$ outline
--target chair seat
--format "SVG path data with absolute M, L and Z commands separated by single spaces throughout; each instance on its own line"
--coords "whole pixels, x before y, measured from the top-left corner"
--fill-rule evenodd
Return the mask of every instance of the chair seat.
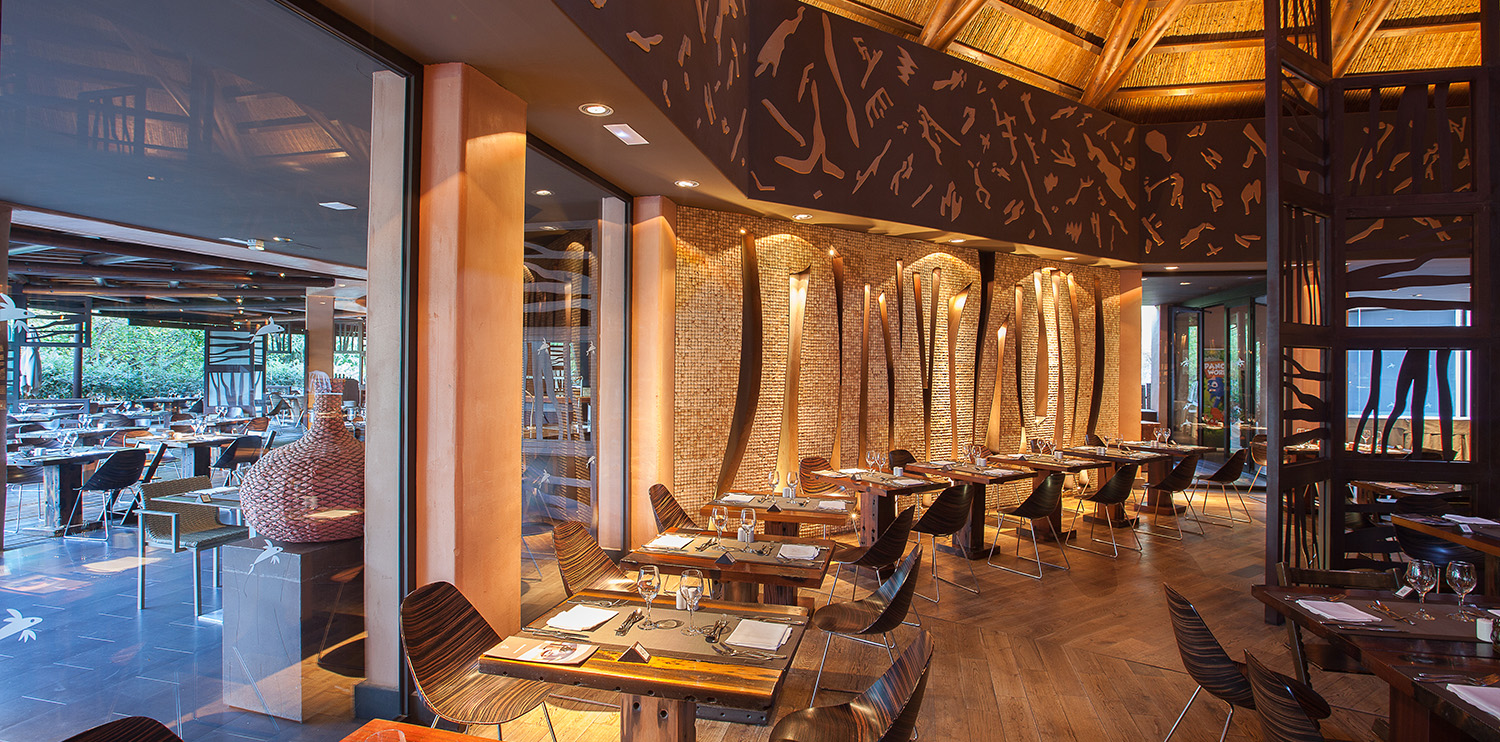
M 557 687 L 550 684 L 512 679 L 480 672 L 476 664 L 466 672 L 459 673 L 423 693 L 425 699 L 441 717 L 463 724 L 496 725 L 512 720 L 518 708 L 531 708 L 545 700 Z
M 857 634 L 862 632 L 874 623 L 880 614 L 879 608 L 864 601 L 857 602 L 830 604 L 817 609 L 811 619 L 812 625 L 827 632 L 846 634 Z
M 1331 715 L 1331 708 L 1323 697 L 1308 685 L 1302 683 L 1294 678 L 1276 673 L 1278 677 L 1292 692 L 1296 700 L 1309 717 L 1315 720 L 1328 719 Z M 1245 663 L 1238 661 L 1234 661 L 1235 666 L 1239 669 L 1242 674 L 1247 674 L 1247 667 Z
M 183 548 L 199 550 L 210 549 L 248 537 L 248 526 L 224 526 L 179 535 L 179 542 Z M 148 534 L 147 543 L 153 546 L 170 548 L 172 544 L 171 538 L 161 538 Z
M 847 705 L 837 705 L 801 709 L 790 714 L 778 721 L 770 738 L 771 742 L 822 742 L 826 740 L 852 740 L 875 739 L 877 730 L 867 729 L 863 719 L 852 711 Z
M 1027 507 L 1031 504 L 1029 500 L 1023 502 L 1013 509 L 1002 511 L 1005 514 L 1020 518 L 1033 519 L 1042 518 L 1052 515 L 1051 508 L 1045 509 L 1035 506 Z
M 869 551 L 869 547 L 863 546 L 841 546 L 836 549 L 830 558 L 831 564 L 840 564 L 862 566 L 858 564 L 859 560 L 863 559 Z

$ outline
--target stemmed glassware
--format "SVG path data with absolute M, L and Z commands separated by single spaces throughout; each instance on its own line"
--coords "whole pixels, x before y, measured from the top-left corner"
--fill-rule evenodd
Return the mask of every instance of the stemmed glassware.
M 1409 565 L 1405 575 L 1405 582 L 1419 593 L 1419 609 L 1414 615 L 1419 618 L 1426 620 L 1436 620 L 1425 611 L 1425 595 L 1438 585 L 1438 575 L 1436 565 L 1431 562 L 1423 560 L 1413 560 Z
M 770 487 L 770 492 L 774 494 L 778 491 L 778 486 L 780 482 L 780 473 L 774 469 L 768 473 L 768 479 Z
M 1473 590 L 1476 585 L 1476 573 L 1475 566 L 1471 563 L 1460 561 L 1453 561 L 1448 564 L 1445 573 L 1447 583 L 1458 595 L 1458 601 L 1456 611 L 1448 615 L 1449 618 L 1465 622 L 1473 622 L 1474 618 L 1465 609 L 1463 601 L 1467 594 Z
M 797 471 L 793 470 L 788 472 L 786 476 L 786 482 L 791 491 L 791 497 L 795 498 L 797 493 L 796 492 L 800 477 Z
M 728 508 L 724 506 L 713 506 L 711 513 L 711 521 L 716 533 L 715 546 L 722 540 L 728 521 Z
M 878 454 L 874 449 L 866 451 L 866 463 L 869 470 L 875 470 Z
M 876 454 L 876 463 L 878 471 L 888 471 L 889 452 L 879 451 Z
M 637 625 L 643 630 L 649 630 L 657 628 L 651 618 L 651 610 L 654 599 L 661 593 L 661 580 L 658 568 L 654 565 L 645 565 L 640 568 L 636 587 L 638 592 L 645 602 L 645 619 Z
M 741 527 L 748 527 L 749 532 L 753 533 L 756 525 L 756 514 L 754 509 L 750 508 L 743 508 L 740 514 L 740 523 Z
M 699 569 L 687 569 L 682 573 L 679 583 L 679 593 L 687 605 L 689 616 L 688 626 L 681 631 L 685 634 L 690 635 L 704 633 L 696 627 L 694 616 L 704 591 L 704 575 Z

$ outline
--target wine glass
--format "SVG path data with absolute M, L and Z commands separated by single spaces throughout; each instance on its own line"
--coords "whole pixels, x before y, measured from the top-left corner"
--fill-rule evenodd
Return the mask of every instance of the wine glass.
M 750 508 L 743 508 L 740 514 L 740 525 L 744 527 L 748 526 L 749 531 L 754 532 L 756 524 L 756 514 L 754 509 Z
M 715 546 L 721 541 L 728 522 L 728 508 L 725 506 L 713 506 L 711 513 L 711 520 L 716 533 Z
M 681 631 L 685 634 L 690 635 L 702 633 L 695 625 L 695 613 L 704 591 L 704 575 L 699 569 L 687 569 L 682 574 L 679 581 L 679 592 L 687 606 L 689 614 L 688 626 Z
M 778 485 L 780 481 L 780 473 L 774 469 L 768 473 L 768 479 L 770 487 L 770 492 L 775 493 L 778 491 Z
M 1465 611 L 1463 602 L 1466 595 L 1473 590 L 1476 584 L 1476 575 L 1475 566 L 1471 563 L 1460 561 L 1453 561 L 1448 564 L 1445 573 L 1447 583 L 1452 590 L 1458 594 L 1458 602 L 1456 612 L 1449 614 L 1449 618 L 1465 622 L 1471 622 L 1475 619 Z
M 661 586 L 661 580 L 658 568 L 654 565 L 645 565 L 640 568 L 636 587 L 638 592 L 645 602 L 645 619 L 638 624 L 640 629 L 649 630 L 656 628 L 651 618 L 651 610 L 654 599 L 660 594 Z
M 1425 595 L 1437 586 L 1438 578 L 1436 565 L 1431 562 L 1423 560 L 1413 560 L 1409 565 L 1405 575 L 1405 582 L 1419 593 L 1419 609 L 1414 616 L 1426 620 L 1435 620 L 1432 616 L 1425 611 Z
M 867 468 L 871 470 L 875 469 L 878 453 L 872 449 L 866 452 L 866 460 Z
M 879 451 L 881 452 L 877 452 L 877 459 L 876 463 L 879 471 L 888 471 L 889 452 Z
M 796 490 L 799 482 L 800 476 L 797 471 L 789 471 L 786 476 L 786 482 L 790 491 L 790 497 L 795 498 L 796 496 Z

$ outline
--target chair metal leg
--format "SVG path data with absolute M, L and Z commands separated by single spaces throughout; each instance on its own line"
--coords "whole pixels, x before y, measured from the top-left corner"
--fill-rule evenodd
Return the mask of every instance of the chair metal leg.
M 553 742 L 558 742 L 555 731 L 546 702 L 544 701 L 541 705 L 546 722 L 549 730 L 549 734 Z M 497 723 L 497 739 L 504 739 L 499 734 L 499 726 Z
M 820 687 L 821 677 L 823 671 L 826 664 L 826 658 L 834 633 L 828 632 L 827 637 L 814 684 L 812 695 L 809 702 L 809 709 L 815 705 L 816 696 Z
M 1202 689 L 1202 686 L 1197 686 L 1189 700 L 1180 713 L 1163 742 L 1168 742 L 1174 734 L 1180 723 Z
M 940 602 L 940 581 L 937 576 L 936 572 L 935 545 L 935 536 L 932 536 L 933 548 L 931 552 L 934 558 L 930 559 L 930 572 L 933 579 L 934 593 L 934 597 L 929 597 L 919 592 L 914 590 L 916 596 L 935 603 Z M 921 534 L 918 534 L 918 544 L 920 547 L 920 540 Z
M 1035 528 L 1030 530 L 1038 571 L 1035 575 L 987 560 L 987 564 L 991 567 L 1015 574 L 1038 580 L 1042 579 L 1042 562 L 1040 558 L 1039 546 L 1036 539 Z M 1018 518 L 1017 533 L 1017 555 L 1019 559 L 1019 546 L 1020 542 L 1019 531 L 1024 524 L 1023 520 Z M 997 525 L 997 543 L 999 532 L 1003 526 L 1006 514 L 1001 512 Z M 993 547 L 992 545 L 991 558 L 993 554 Z
M 975 594 L 980 594 L 979 582 L 972 569 L 972 561 L 965 557 L 965 562 L 968 566 L 973 582 L 975 586 L 971 588 L 954 581 L 938 576 L 935 569 L 937 559 L 936 534 L 932 534 L 932 551 L 930 552 L 933 556 L 932 562 L 934 579 L 942 581 Z
M 137 542 L 138 552 L 137 571 L 137 597 L 138 609 L 145 609 L 145 602 L 146 580 L 144 573 L 145 561 L 144 554 L 146 546 L 146 536 L 144 524 L 138 527 Z
M 1229 712 L 1226 718 L 1223 729 L 1218 742 L 1223 742 L 1227 735 L 1228 728 L 1236 710 L 1232 703 L 1229 708 Z
M 193 578 L 192 582 L 193 588 L 193 597 L 194 613 L 195 617 L 202 615 L 201 579 L 202 560 L 201 559 L 202 551 L 194 548 L 193 553 Z
M 831 601 L 837 586 L 839 577 L 841 576 L 844 565 L 843 563 L 839 563 L 828 592 L 828 596 L 825 605 L 831 604 Z M 856 580 L 857 578 L 857 567 L 856 570 Z

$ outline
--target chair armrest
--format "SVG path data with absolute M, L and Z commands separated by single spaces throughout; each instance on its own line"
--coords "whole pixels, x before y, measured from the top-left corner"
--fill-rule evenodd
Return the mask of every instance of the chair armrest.
M 169 518 L 173 552 L 180 551 L 180 525 L 181 513 L 146 509 L 141 509 L 136 511 L 142 539 L 145 540 L 146 527 L 144 520 L 144 516 L 157 516 Z

